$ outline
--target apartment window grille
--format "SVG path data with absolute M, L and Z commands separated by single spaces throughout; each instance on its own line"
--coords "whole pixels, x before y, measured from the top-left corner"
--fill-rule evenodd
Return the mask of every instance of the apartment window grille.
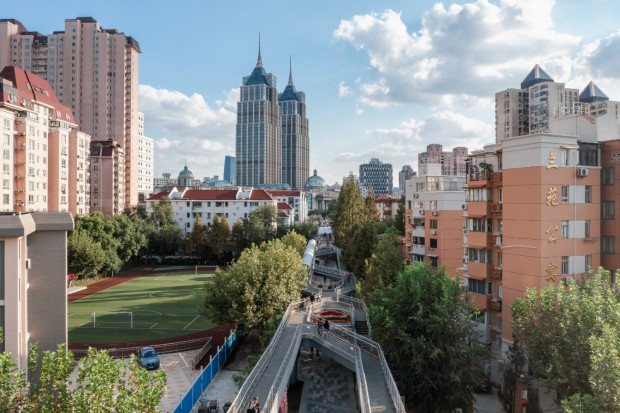
M 592 186 L 590 185 L 586 185 L 585 188 L 585 203 L 592 203 Z
M 562 185 L 561 190 L 561 201 L 564 202 L 568 202 L 569 200 L 569 186 L 567 185 Z
M 564 274 L 568 274 L 569 272 L 569 260 L 568 256 L 562 256 L 561 261 L 561 273 Z
M 602 168 L 602 184 L 605 185 L 614 185 L 615 181 L 615 167 L 611 166 L 613 167 L 606 167 Z
M 561 235 L 563 239 L 569 238 L 569 222 L 565 220 L 566 221 L 562 221 L 561 226 Z
M 602 239 L 602 253 L 607 254 L 614 254 L 615 252 L 615 240 L 613 236 L 603 236 Z
M 615 217 L 615 202 L 613 201 L 603 201 L 602 204 L 602 218 L 605 219 L 614 219 Z

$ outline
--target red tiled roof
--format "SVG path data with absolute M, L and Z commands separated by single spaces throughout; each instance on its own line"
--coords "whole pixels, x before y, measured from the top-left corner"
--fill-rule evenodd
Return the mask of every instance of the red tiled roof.
M 281 213 L 278 213 L 278 216 L 281 218 L 288 218 L 289 216 L 289 215 L 283 212 L 279 212 Z
M 152 195 L 148 198 L 146 199 L 149 201 L 154 201 L 159 200 L 168 196 L 170 192 L 171 191 L 162 191 L 160 192 Z
M 267 190 L 267 192 L 273 196 L 277 197 L 288 196 L 300 196 L 300 191 L 288 190 Z
M 220 189 L 194 189 L 186 191 L 183 197 L 184 200 L 209 201 L 227 201 L 236 200 L 237 193 L 237 189 L 226 190 Z
M 253 189 L 251 192 L 250 200 L 256 201 L 261 200 L 273 200 L 272 196 L 265 190 L 261 189 Z
M 294 209 L 287 203 L 283 202 L 278 202 L 277 205 L 277 209 L 280 210 L 290 210 Z
M 76 124 L 72 111 L 61 103 L 52 88 L 46 80 L 32 73 L 14 66 L 6 66 L 0 73 L 0 77 L 12 81 L 17 90 L 17 101 L 15 105 L 21 106 L 24 98 L 30 101 L 35 101 L 46 105 L 51 106 L 55 109 L 51 115 L 52 119 Z M 2 96 L 2 101 L 7 102 L 9 96 Z M 26 108 L 33 110 L 32 103 L 29 103 Z M 62 116 L 58 117 L 56 111 L 60 111 Z

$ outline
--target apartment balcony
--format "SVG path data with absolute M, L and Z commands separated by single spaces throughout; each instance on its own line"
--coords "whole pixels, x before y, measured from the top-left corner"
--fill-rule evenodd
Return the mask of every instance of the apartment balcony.
M 502 311 L 502 299 L 498 297 L 494 297 L 491 295 L 487 295 L 487 309 L 491 311 L 500 312 Z
M 475 274 L 475 278 L 479 279 L 484 278 L 488 279 L 491 277 L 491 273 L 494 268 L 492 264 L 482 263 L 469 260 L 467 264 L 468 268 L 468 274 Z
M 417 226 L 416 228 L 415 226 L 412 232 L 413 236 L 418 237 L 425 237 L 425 228 L 422 226 Z
M 495 203 L 491 204 L 491 210 L 492 216 L 496 217 L 497 216 L 501 216 L 503 207 L 504 206 L 500 203 Z
M 426 251 L 425 247 L 424 245 L 414 244 L 411 250 L 411 253 L 417 255 L 425 255 Z
M 492 280 L 495 281 L 501 281 L 502 279 L 502 267 L 500 266 L 494 266 L 491 270 L 490 272 Z
M 16 141 L 14 148 L 15 151 L 22 151 L 26 149 L 26 144 L 25 142 L 17 143 Z
M 491 203 L 484 201 L 480 202 L 467 202 L 467 217 L 485 217 L 491 215 Z
M 484 232 L 468 231 L 467 235 L 468 241 L 467 243 L 468 247 L 491 248 L 494 244 L 494 238 L 491 232 Z

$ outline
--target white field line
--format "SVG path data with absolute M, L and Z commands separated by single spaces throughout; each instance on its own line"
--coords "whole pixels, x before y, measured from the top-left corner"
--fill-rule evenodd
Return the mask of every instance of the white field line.
M 158 325 L 158 323 L 156 323 L 152 325 L 149 329 L 152 329 Z
M 177 353 L 187 368 L 189 368 L 189 366 L 185 360 L 182 354 L 180 352 L 178 353 Z
M 196 316 L 196 317 L 183 328 L 183 330 L 185 330 L 201 316 L 199 315 Z

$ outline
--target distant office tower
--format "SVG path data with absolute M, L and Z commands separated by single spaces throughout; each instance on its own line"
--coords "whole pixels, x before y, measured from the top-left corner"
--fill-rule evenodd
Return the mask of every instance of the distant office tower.
M 139 112 L 138 115 L 138 177 L 138 198 L 140 203 L 143 203 L 153 192 L 153 139 L 144 136 L 144 115 Z
M 70 109 L 61 104 L 47 81 L 33 74 L 13 66 L 7 66 L 0 73 L 0 121 L 3 129 L 0 130 L 2 159 L 0 161 L 3 176 L 2 181 L 0 212 L 17 211 L 21 212 L 34 211 L 69 211 L 74 214 L 89 214 L 89 181 L 88 146 L 91 138 L 86 134 L 77 131 L 77 125 Z
M 406 181 L 416 176 L 416 171 L 415 173 L 410 165 L 404 165 L 399 173 L 399 189 L 404 192 L 406 189 Z
M 282 142 L 282 182 L 290 185 L 291 189 L 302 189 L 305 182 L 309 175 L 309 142 L 308 119 L 306 115 L 305 93 L 301 91 L 296 91 L 293 81 L 292 74 L 292 68 L 290 68 L 288 84 L 284 90 L 279 96 L 279 102 Z
M 278 95 L 276 87 L 276 76 L 266 72 L 263 67 L 259 45 L 258 57 L 256 65 L 251 75 L 243 78 L 243 84 L 240 89 L 240 101 L 237 106 L 236 143 L 236 172 L 237 184 L 241 186 L 255 186 L 263 184 L 281 183 L 282 174 L 282 145 L 281 128 L 279 118 Z
M 359 170 L 360 181 L 361 185 L 365 186 L 373 190 L 374 195 L 388 195 L 392 193 L 393 181 L 393 176 L 392 165 L 382 163 L 378 158 L 372 158 L 369 163 L 360 165 Z
M 226 156 L 225 158 L 224 171 L 223 176 L 225 181 L 227 181 L 233 185 L 236 185 L 236 158 L 233 156 Z
M 427 151 L 418 154 L 418 165 L 429 164 L 441 164 L 442 168 L 441 175 L 465 175 L 465 161 L 468 156 L 468 149 L 464 147 L 455 147 L 452 152 L 444 151 L 442 145 L 438 144 L 431 144 L 427 146 Z
M 111 139 L 117 142 L 125 155 L 126 182 L 123 186 L 126 192 L 122 197 L 125 201 L 125 206 L 135 205 L 138 201 L 138 157 L 139 153 L 138 124 L 138 61 L 140 50 L 138 42 L 115 29 L 103 29 L 97 21 L 90 17 L 79 17 L 65 20 L 65 30 L 46 35 L 27 30 L 19 21 L 12 19 L 0 19 L 0 67 L 14 65 L 47 79 L 63 104 L 72 109 L 80 129 L 92 136 L 93 140 L 106 141 Z

